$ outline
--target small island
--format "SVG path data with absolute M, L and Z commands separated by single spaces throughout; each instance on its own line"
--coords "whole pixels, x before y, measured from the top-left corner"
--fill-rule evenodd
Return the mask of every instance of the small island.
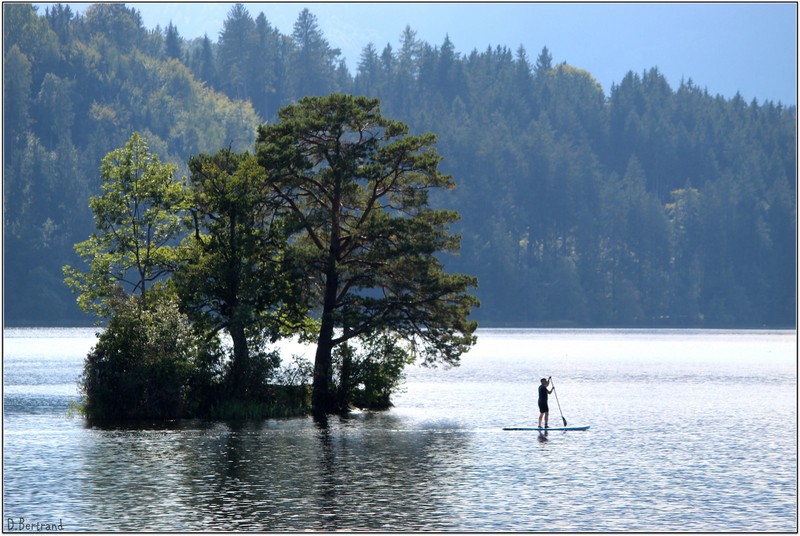
M 351 408 L 388 409 L 391 393 L 399 384 L 406 363 L 453 364 L 475 343 L 477 322 L 467 319 L 478 301 L 468 290 L 478 285 L 474 276 L 446 273 L 437 255 L 459 251 L 459 239 L 447 230 L 459 214 L 429 207 L 429 191 L 454 187 L 451 177 L 440 173 L 435 134 L 410 135 L 407 125 L 381 116 L 379 100 L 334 93 L 327 97 L 307 97 L 280 110 L 278 123 L 259 127 L 254 154 L 227 149 L 190 158 L 188 179 L 177 179 L 175 165 L 162 163 L 143 136 L 135 132 L 124 146 L 109 153 L 101 162 L 102 193 L 90 199 L 97 231 L 74 248 L 89 266 L 88 273 L 66 265 L 65 280 L 78 294 L 79 306 L 107 325 L 86 360 L 81 386 L 85 399 L 79 410 L 89 419 L 259 418 L 313 413 L 316 417 L 347 412 Z M 288 336 L 317 342 L 313 370 L 270 349 L 270 344 Z

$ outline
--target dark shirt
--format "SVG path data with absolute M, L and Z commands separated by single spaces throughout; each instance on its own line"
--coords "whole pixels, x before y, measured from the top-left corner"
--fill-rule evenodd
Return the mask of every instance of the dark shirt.
M 548 398 L 548 391 L 546 386 L 544 385 L 540 385 L 538 389 L 538 391 L 539 401 L 543 401 L 546 402 Z

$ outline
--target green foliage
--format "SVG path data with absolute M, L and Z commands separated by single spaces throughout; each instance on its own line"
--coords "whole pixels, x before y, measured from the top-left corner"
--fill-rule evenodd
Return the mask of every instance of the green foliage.
M 4 136 L 7 155 L 10 149 L 19 147 L 27 133 L 31 122 L 30 115 L 30 109 L 32 104 L 31 89 L 31 62 L 15 43 L 3 58 L 3 67 L 5 72 L 12 72 L 16 74 L 4 87 L 4 109 L 8 111 L 4 114 L 4 119 L 9 127 L 9 134 Z
M 134 7 L 98 4 L 79 16 L 61 4 L 39 12 L 32 4 L 4 3 L 4 70 L 11 74 L 4 85 L 4 226 L 6 293 L 6 321 L 15 325 L 85 323 L 67 288 L 59 290 L 44 282 L 60 278 L 61 266 L 79 261 L 70 245 L 84 239 L 93 227 L 86 199 L 100 192 L 94 178 L 99 160 L 138 130 L 164 159 L 183 168 L 190 157 L 228 147 L 235 151 L 252 150 L 257 124 L 276 121 L 279 109 L 306 96 L 340 92 L 380 98 L 383 112 L 421 132 L 436 131 L 442 173 L 453 175 L 459 184 L 454 192 L 431 192 L 430 206 L 457 210 L 463 217 L 451 229 L 463 237 L 460 256 L 440 259 L 449 271 L 478 275 L 483 306 L 473 316 L 485 323 L 526 325 L 793 326 L 796 320 L 796 106 L 714 96 L 690 79 L 672 88 L 657 69 L 629 73 L 609 88 L 600 88 L 588 71 L 557 61 L 558 51 L 543 48 L 532 66 L 526 50 L 495 46 L 461 55 L 455 42 L 425 43 L 409 26 L 395 43 L 378 48 L 368 42 L 352 77 L 343 67 L 336 50 L 323 36 L 311 11 L 301 12 L 290 35 L 281 34 L 261 12 L 253 19 L 245 3 L 230 11 L 218 43 L 206 38 L 187 42 L 177 31 L 145 30 Z M 698 191 L 698 217 L 682 232 L 669 214 L 674 191 Z M 629 198 L 620 187 L 634 158 L 639 164 L 641 192 Z M 36 306 L 45 297 L 54 307 Z M 624 219 L 616 205 L 627 206 Z
M 388 409 L 391 405 L 390 397 L 399 389 L 405 377 L 403 373 L 406 365 L 413 363 L 414 357 L 412 349 L 404 345 L 389 331 L 374 334 L 354 341 L 353 344 L 347 343 L 337 346 L 334 356 L 341 380 L 340 395 L 348 403 L 358 408 L 376 410 Z
M 103 194 L 89 200 L 98 230 L 75 248 L 91 266 L 88 274 L 65 266 L 66 282 L 80 293 L 79 304 L 109 322 L 98 343 L 87 358 L 82 388 L 86 395 L 85 414 L 91 418 L 173 418 L 194 415 L 216 415 L 228 418 L 291 414 L 304 411 L 307 391 L 304 385 L 274 380 L 281 356 L 265 347 L 288 330 L 306 326 L 306 308 L 293 265 L 282 260 L 289 233 L 265 179 L 265 174 L 252 155 L 223 150 L 213 157 L 201 155 L 191 160 L 192 190 L 173 180 L 174 166 L 161 164 L 143 137 L 135 133 L 125 146 L 108 154 L 101 165 Z M 179 248 L 175 246 L 187 229 L 190 211 L 195 229 Z M 224 330 L 234 342 L 230 354 L 222 344 L 220 335 Z
M 104 158 L 101 166 L 102 194 L 91 198 L 90 206 L 94 214 L 97 231 L 87 240 L 76 245 L 75 249 L 90 266 L 90 273 L 84 273 L 68 266 L 64 268 L 67 284 L 79 293 L 78 302 L 82 309 L 101 318 L 112 316 L 110 299 L 116 295 L 118 286 L 127 285 L 133 293 L 140 294 L 143 308 L 147 308 L 147 291 L 152 284 L 169 272 L 176 261 L 173 243 L 185 225 L 187 204 L 184 186 L 172 178 L 176 166 L 160 163 L 158 156 L 150 153 L 147 141 L 135 132 L 125 146 L 110 153 Z
M 277 364 L 277 355 L 268 356 L 262 353 L 262 358 L 256 357 L 253 362 L 260 362 L 262 366 L 251 368 L 248 377 L 251 382 L 250 396 L 246 398 L 240 397 L 231 398 L 218 389 L 214 396 L 200 397 L 204 402 L 202 415 L 211 419 L 234 420 L 245 420 L 292 417 L 306 415 L 311 411 L 311 365 L 303 359 L 294 356 L 291 363 Z
M 78 16 L 65 5 L 50 6 L 41 14 L 32 4 L 4 4 L 4 71 L 13 74 L 4 85 L 4 187 L 6 206 L 15 208 L 4 211 L 4 244 L 11 253 L 3 273 L 16 282 L 7 296 L 6 320 L 16 325 L 62 325 L 88 322 L 66 286 L 47 293 L 51 307 L 41 307 L 43 282 L 30 276 L 33 272 L 49 279 L 61 278 L 62 265 L 81 262 L 71 245 L 85 239 L 93 227 L 87 198 L 99 194 L 100 182 L 96 180 L 98 164 L 109 151 L 124 144 L 135 130 L 143 134 L 165 161 L 184 167 L 190 155 L 230 145 L 238 149 L 252 146 L 258 119 L 249 103 L 233 101 L 202 86 L 180 63 L 163 61 L 163 42 L 153 48 L 154 34 L 143 29 L 137 10 L 120 5 L 94 5 Z
M 87 357 L 79 386 L 85 397 L 82 410 L 86 417 L 92 419 L 170 419 L 192 414 L 196 404 L 192 391 L 193 385 L 202 380 L 197 373 L 204 349 L 186 316 L 180 312 L 175 299 L 165 292 L 155 292 L 150 296 L 153 302 L 148 310 L 141 306 L 141 298 L 136 296 L 120 296 L 114 300 L 113 313 L 106 328 L 100 333 L 98 342 Z
M 253 376 L 260 377 L 260 372 L 251 372 L 251 349 L 257 349 L 263 339 L 277 340 L 282 331 L 302 325 L 307 317 L 302 285 L 297 284 L 297 267 L 285 259 L 284 253 L 291 230 L 281 216 L 282 206 L 269 187 L 265 172 L 250 153 L 237 154 L 225 148 L 212 156 L 202 154 L 189 160 L 194 233 L 185 240 L 185 252 L 175 279 L 185 307 L 205 330 L 214 333 L 224 330 L 231 335 L 233 346 L 233 362 L 231 372 L 231 389 L 239 399 L 251 396 L 244 379 Z
M 440 361 L 453 364 L 474 344 L 476 323 L 466 318 L 478 302 L 467 290 L 477 285 L 474 277 L 446 273 L 435 254 L 457 252 L 459 239 L 449 233 L 448 226 L 459 218 L 456 212 L 432 209 L 427 205 L 430 190 L 452 187 L 451 178 L 437 171 L 441 158 L 434 149 L 434 134 L 409 135 L 407 125 L 382 117 L 377 99 L 335 94 L 325 98 L 307 97 L 279 112 L 280 123 L 259 127 L 257 158 L 270 176 L 270 184 L 303 231 L 292 253 L 304 260 L 305 280 L 318 282 L 311 291 L 321 319 L 315 361 L 313 405 L 316 411 L 336 411 L 349 401 L 335 398 L 332 382 L 332 349 L 360 335 L 368 337 L 389 327 L 400 337 L 416 344 L 414 355 L 429 363 Z M 343 367 L 341 383 L 348 383 L 348 370 Z
M 325 95 L 346 89 L 338 87 L 336 74 L 337 58 L 341 52 L 337 49 L 332 49 L 318 27 L 316 17 L 307 9 L 302 9 L 293 27 L 292 39 L 295 46 L 293 62 L 294 68 L 289 71 L 292 80 L 296 95 Z
M 308 364 L 284 365 L 268 346 L 277 338 L 298 334 L 319 344 L 314 376 L 316 405 L 386 407 L 407 359 L 453 365 L 474 342 L 475 319 L 505 325 L 788 326 L 796 321 L 796 107 L 710 96 L 690 80 L 673 89 L 657 69 L 628 74 L 606 94 L 588 71 L 555 60 L 545 47 L 532 67 L 525 50 L 496 46 L 462 56 L 448 37 L 439 47 L 424 42 L 407 26 L 396 48 L 367 45 L 352 78 L 307 9 L 300 13 L 291 35 L 282 35 L 261 12 L 254 20 L 243 3 L 231 8 L 218 44 L 207 38 L 186 42 L 172 24 L 165 32 L 145 30 L 135 8 L 98 4 L 79 16 L 60 4 L 40 15 L 31 4 L 4 4 L 4 68 L 15 75 L 4 86 L 4 225 L 7 322 L 32 324 L 78 322 L 82 318 L 58 283 L 61 265 L 89 261 L 89 273 L 67 268 L 66 275 L 83 308 L 110 320 L 108 334 L 93 354 L 93 366 L 110 371 L 127 398 L 128 414 L 247 416 L 288 414 L 308 408 Z M 192 325 L 178 344 L 150 320 L 126 325 L 163 307 Z M 158 394 L 136 395 L 126 387 L 165 370 Z M 180 293 L 181 314 L 172 310 L 174 300 L 156 288 Z M 91 233 L 93 211 L 97 230 L 74 251 L 69 247 Z M 174 176 L 191 175 L 191 192 Z M 172 355 L 156 355 L 154 339 Z M 93 180 L 103 155 L 102 182 Z M 138 346 L 151 358 L 136 362 Z M 248 155 L 258 134 L 257 155 Z

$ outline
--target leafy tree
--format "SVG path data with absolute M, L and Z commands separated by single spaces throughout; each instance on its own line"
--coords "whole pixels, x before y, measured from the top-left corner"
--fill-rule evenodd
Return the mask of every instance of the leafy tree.
M 88 7 L 83 18 L 85 28 L 89 35 L 100 34 L 106 37 L 120 51 L 130 50 L 142 44 L 146 38 L 146 32 L 143 26 L 141 15 L 135 8 L 129 8 L 120 3 L 97 3 Z
M 88 418 L 176 418 L 192 414 L 197 408 L 197 398 L 191 392 L 208 383 L 208 345 L 198 337 L 189 320 L 179 309 L 173 286 L 162 279 L 176 265 L 173 244 L 186 225 L 182 214 L 186 208 L 184 186 L 173 179 L 175 166 L 160 163 L 157 155 L 151 153 L 146 140 L 135 132 L 126 145 L 109 153 L 101 164 L 102 194 L 89 200 L 98 230 L 89 239 L 76 245 L 75 250 L 90 264 L 90 272 L 83 273 L 68 266 L 64 267 L 66 283 L 79 293 L 78 302 L 82 308 L 109 321 L 86 360 L 80 386 L 85 395 L 82 411 Z
M 255 23 L 244 4 L 237 3 L 230 10 L 227 18 L 224 22 L 217 50 L 217 70 L 221 87 L 233 98 L 245 100 L 253 96 L 251 80 L 253 59 L 257 52 L 255 48 L 256 40 Z
M 534 75 L 538 77 L 548 72 L 552 67 L 552 55 L 545 45 L 540 53 L 537 58 L 536 63 L 534 67 Z
M 80 382 L 80 388 L 84 395 L 81 411 L 90 419 L 172 419 L 188 416 L 197 410 L 200 402 L 195 394 L 204 379 L 197 373 L 205 359 L 205 349 L 196 335 L 188 318 L 180 312 L 175 299 L 167 293 L 156 296 L 149 310 L 143 310 L 137 297 L 117 296 L 113 298 L 114 315 L 87 356 Z
M 393 103 L 398 112 L 404 115 L 409 115 L 417 102 L 416 95 L 416 82 L 419 71 L 419 60 L 422 49 L 422 44 L 416 37 L 417 33 L 408 24 L 401 35 L 401 43 L 394 64 L 393 83 L 389 85 L 390 91 L 387 96 Z
M 218 82 L 212 44 L 212 42 L 206 33 L 203 38 L 194 47 L 189 54 L 189 66 L 197 80 L 205 82 L 209 86 L 218 87 Z
M 6 52 L 16 45 L 31 63 L 32 71 L 32 87 L 37 88 L 45 74 L 56 67 L 57 63 L 61 58 L 59 47 L 59 38 L 48 24 L 46 18 L 37 15 L 37 7 L 31 4 L 15 3 L 3 3 L 3 39 L 4 59 Z
M 651 318 L 664 309 L 660 292 L 669 267 L 667 218 L 655 194 L 646 192 L 646 178 L 637 159 L 632 158 L 622 179 L 610 181 L 604 202 L 608 214 L 608 269 L 603 271 L 603 278 L 607 277 L 610 296 L 610 320 L 617 325 L 640 322 L 645 318 Z
M 253 100 L 254 106 L 261 117 L 265 119 L 273 119 L 284 101 L 286 92 L 286 76 L 283 58 L 287 50 L 286 40 L 277 29 L 271 26 L 264 14 L 260 13 L 255 21 L 256 26 L 255 30 L 258 43 L 257 48 L 259 52 L 254 58 L 253 79 L 254 91 Z
M 176 59 L 180 60 L 182 57 L 182 51 L 181 40 L 177 28 L 170 21 L 166 29 L 164 41 L 165 45 L 165 54 L 168 59 Z
M 380 61 L 377 51 L 373 43 L 369 43 L 362 51 L 358 67 L 358 71 L 354 81 L 355 91 L 359 94 L 374 98 L 382 87 L 382 76 Z
M 12 156 L 12 148 L 19 148 L 23 143 L 31 125 L 30 108 L 32 103 L 31 92 L 32 79 L 31 74 L 31 62 L 17 45 L 13 45 L 4 55 L 3 60 L 4 72 L 15 72 L 15 76 L 11 77 L 5 82 L 3 92 L 3 107 L 5 111 L 3 115 L 4 129 L 4 148 L 7 159 L 3 159 L 5 164 Z
M 57 4 L 45 9 L 45 15 L 50 27 L 59 37 L 62 44 L 68 44 L 73 37 L 73 24 L 75 16 L 71 8 L 68 4 Z
M 413 362 L 413 354 L 397 340 L 389 330 L 356 339 L 353 344 L 345 343 L 338 345 L 334 351 L 334 359 L 340 370 L 339 400 L 343 403 L 351 403 L 357 407 L 377 410 L 388 409 L 391 405 L 390 397 L 400 385 L 404 377 L 403 373 L 406 365 Z
M 75 116 L 72 105 L 71 93 L 74 83 L 47 72 L 43 81 L 38 95 L 34 102 L 34 110 L 37 122 L 44 127 L 42 134 L 50 141 L 49 146 L 55 145 L 57 140 L 62 139 L 71 140 L 71 131 Z
M 289 266 L 283 256 L 289 233 L 285 221 L 280 217 L 281 207 L 268 187 L 264 171 L 249 153 L 238 154 L 224 148 L 212 156 L 201 154 L 190 160 L 194 233 L 188 240 L 188 250 L 175 277 L 185 307 L 204 329 L 213 335 L 224 329 L 230 335 L 233 345 L 233 356 L 230 374 L 230 388 L 233 396 L 245 400 L 255 387 L 245 382 L 259 380 L 251 371 L 253 357 L 258 357 L 265 339 L 276 339 L 291 321 L 296 328 L 304 317 L 303 300 L 299 288 L 288 275 Z
M 703 236 L 705 232 L 702 210 L 703 204 L 700 191 L 694 188 L 685 188 L 672 191 L 672 201 L 665 206 L 666 214 L 669 219 L 672 244 L 670 249 L 672 253 L 670 264 L 671 289 L 670 298 L 673 302 L 669 304 L 669 314 L 673 320 L 684 322 L 688 321 L 695 322 L 700 320 L 702 308 L 700 301 L 700 293 L 703 286 L 703 267 L 705 263 L 705 250 Z
M 187 208 L 184 186 L 173 178 L 175 165 L 161 163 L 157 155 L 150 153 L 147 140 L 135 132 L 124 147 L 114 150 L 104 158 L 101 166 L 102 194 L 89 200 L 97 230 L 85 241 L 75 245 L 75 250 L 89 264 L 90 272 L 84 273 L 69 266 L 64 267 L 67 284 L 79 294 L 78 303 L 85 312 L 93 312 L 101 318 L 113 316 L 111 300 L 125 284 L 132 294 L 139 294 L 141 308 L 147 310 L 147 292 L 155 282 L 170 272 L 175 263 L 173 243 L 186 224 L 182 212 Z
M 293 28 L 292 39 L 295 49 L 290 75 L 295 81 L 294 93 L 299 96 L 308 95 L 325 95 L 338 89 L 333 82 L 336 78 L 335 71 L 340 50 L 332 48 L 319 29 L 316 18 L 308 9 L 304 9 L 298 16 Z
M 318 284 L 315 291 L 320 317 L 315 364 L 312 403 L 316 414 L 343 411 L 333 383 L 332 350 L 355 337 L 367 337 L 386 330 L 407 341 L 426 365 L 440 361 L 457 365 L 459 356 L 473 345 L 476 323 L 466 319 L 477 300 L 466 291 L 477 282 L 470 276 L 445 274 L 436 254 L 458 250 L 459 238 L 449 234 L 447 226 L 457 220 L 456 212 L 428 208 L 428 196 L 431 189 L 453 187 L 451 179 L 437 170 L 441 158 L 434 150 L 435 135 L 410 136 L 406 125 L 382 117 L 377 99 L 333 94 L 327 98 L 307 97 L 281 110 L 278 124 L 258 128 L 257 155 L 270 176 L 271 187 L 291 210 L 305 232 L 296 244 L 296 254 L 305 259 L 309 275 Z

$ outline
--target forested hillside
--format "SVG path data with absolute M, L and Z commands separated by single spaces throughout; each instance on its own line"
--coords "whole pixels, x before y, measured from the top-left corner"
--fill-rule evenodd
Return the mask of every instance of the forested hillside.
M 796 294 L 796 107 L 712 95 L 688 79 L 673 89 L 657 69 L 628 75 L 605 93 L 587 70 L 555 61 L 546 47 L 533 60 L 522 47 L 513 51 L 503 46 L 459 55 L 448 38 L 441 44 L 422 43 L 408 27 L 395 44 L 366 44 L 352 74 L 308 10 L 299 15 L 291 35 L 282 35 L 262 13 L 254 18 L 243 4 L 231 8 L 219 37 L 186 41 L 176 27 L 146 29 L 137 11 L 120 4 L 95 4 L 78 17 L 65 5 L 39 13 L 30 5 L 5 3 L 3 7 L 4 87 L 4 321 L 6 325 L 69 325 L 89 323 L 63 282 L 62 265 L 79 263 L 71 247 L 94 230 L 87 199 L 98 192 L 100 159 L 139 131 L 162 160 L 178 164 L 182 176 L 191 156 L 220 149 L 252 150 L 258 124 L 274 121 L 279 109 L 303 96 L 348 93 L 381 98 L 383 115 L 408 123 L 414 132 L 435 131 L 444 172 L 451 174 L 458 187 L 435 198 L 436 205 L 460 211 L 462 219 L 453 230 L 462 235 L 461 256 L 443 259 L 450 270 L 478 276 L 481 307 L 473 316 L 485 325 L 668 326 L 794 326 Z

